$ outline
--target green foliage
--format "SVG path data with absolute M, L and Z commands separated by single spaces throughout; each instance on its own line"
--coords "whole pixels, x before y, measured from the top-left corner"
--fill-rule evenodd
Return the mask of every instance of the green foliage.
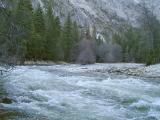
M 80 40 L 80 34 L 78 26 L 76 22 L 74 22 L 73 25 L 73 32 L 72 30 L 73 37 L 72 35 L 73 40 L 75 43 L 75 44 L 79 42 Z
M 8 0 L 4 0 L 0 3 L 4 5 L 2 6 L 4 7 L 0 6 L 0 21 L 1 19 L 0 26 L 0 49 L 1 47 L 0 52 L 0 62 L 8 62 L 13 63 L 14 61 L 13 62 L 12 58 L 17 56 L 18 47 L 17 49 L 16 44 L 16 39 L 18 35 L 19 34 L 20 34 L 19 28 L 16 24 L 15 21 L 15 17 L 12 7 L 11 9 L 11 5 L 10 2 L 12 2 Z
M 45 29 L 45 22 L 43 12 L 40 6 L 40 4 L 37 9 L 34 11 L 33 18 L 33 23 L 34 27 L 33 25 L 34 28 L 32 32 L 32 41 L 31 39 L 30 43 L 28 43 L 30 47 L 30 50 L 28 50 L 29 54 L 29 58 L 32 59 L 37 60 L 41 60 L 43 59 L 44 51 L 44 45 L 45 35 L 44 37 Z
M 63 41 L 62 45 L 63 43 L 64 57 L 65 61 L 69 61 L 70 60 L 70 56 L 71 50 L 73 46 L 73 38 L 72 29 L 73 31 L 72 24 L 74 23 L 72 23 L 70 15 L 69 14 L 65 22 L 63 30 Z
M 29 33 L 31 33 L 33 25 L 32 27 L 32 23 L 33 21 L 32 17 L 33 13 L 32 14 L 33 10 L 31 2 L 31 0 L 19 0 L 17 7 L 16 14 L 16 20 L 18 25 L 22 27 L 22 29 L 26 32 L 25 34 L 27 37 Z
M 1 45 L 0 58 L 4 53 L 8 53 L 7 57 L 8 56 L 14 56 L 18 57 L 20 61 L 24 62 L 26 60 L 49 60 L 56 61 L 63 60 L 68 62 L 72 62 L 76 61 L 80 49 L 83 54 L 88 57 L 86 53 L 83 48 L 84 47 L 88 50 L 89 46 L 93 46 L 93 54 L 95 54 L 95 46 L 91 44 L 91 40 L 99 46 L 103 44 L 102 40 L 99 38 L 97 41 L 96 34 L 96 29 L 94 28 L 93 36 L 90 36 L 90 32 L 89 27 L 85 37 L 89 40 L 88 43 L 80 41 L 80 33 L 79 28 L 76 22 L 73 22 L 70 13 L 67 17 L 63 25 L 58 17 L 54 15 L 53 2 L 46 2 L 45 7 L 45 13 L 42 9 L 40 5 L 33 9 L 31 0 L 17 0 L 16 2 L 13 0 L 3 0 L 4 7 L 0 5 L 0 39 Z M 113 35 L 113 42 L 118 46 L 101 46 L 101 49 L 108 50 L 106 49 L 111 49 L 113 54 L 109 55 L 106 51 L 107 59 L 112 59 L 114 55 L 119 52 L 114 52 L 120 50 L 122 51 L 123 62 L 143 62 L 148 65 L 153 64 L 160 62 L 160 23 L 158 19 L 148 10 L 146 10 L 141 23 L 141 28 L 134 28 L 129 25 L 126 25 L 124 30 L 120 32 Z M 102 50 L 98 50 L 100 51 L 100 54 Z M 79 45 L 83 43 L 81 46 Z
M 54 16 L 53 13 L 51 5 L 49 5 L 47 10 L 47 14 L 46 18 L 47 16 L 46 31 L 45 46 L 45 55 L 46 53 L 45 59 L 50 60 L 56 60 L 57 54 L 56 56 L 57 52 L 57 45 L 60 39 L 61 33 L 61 27 L 59 18 Z
M 113 35 L 113 38 L 114 42 L 118 43 L 122 48 L 123 52 L 123 61 L 126 62 L 142 62 L 148 64 L 146 65 L 154 64 L 160 62 L 160 31 L 160 23 L 154 16 L 154 19 L 152 18 L 151 17 L 152 21 L 150 24 L 152 24 L 152 29 L 149 29 L 148 27 L 147 31 L 145 27 L 145 29 L 137 29 L 132 27 L 126 28 L 127 29 L 123 32 L 119 33 Z M 153 22 L 154 21 L 156 22 Z
M 33 14 L 33 10 L 32 5 L 30 0 L 19 0 L 16 11 L 16 24 L 20 27 L 22 32 L 24 33 L 20 35 L 17 38 L 17 43 L 20 48 L 19 56 L 21 56 L 21 61 L 24 61 L 26 55 L 29 56 L 28 50 L 29 52 L 31 48 L 30 49 L 29 43 L 30 43 L 32 38 L 33 24 L 33 18 L 32 20 Z
M 35 31 L 42 36 L 45 32 L 45 22 L 43 12 L 41 7 L 40 6 L 39 4 L 38 7 L 34 12 L 33 16 L 34 24 Z
M 73 57 L 75 56 L 77 49 L 77 44 L 79 43 L 80 37 L 80 33 L 78 29 L 78 26 L 76 22 L 72 22 L 70 14 L 69 14 L 64 24 L 62 35 L 62 42 L 61 42 L 64 53 L 64 60 L 70 62 L 68 61 L 72 61 L 74 59 Z

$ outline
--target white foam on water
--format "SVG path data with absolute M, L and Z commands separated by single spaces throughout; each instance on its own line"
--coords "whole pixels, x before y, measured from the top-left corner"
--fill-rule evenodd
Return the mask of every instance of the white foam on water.
M 37 114 L 41 114 L 45 116 L 50 120 L 56 119 L 67 120 L 94 120 L 125 120 L 146 119 L 149 117 L 154 117 L 160 120 L 160 98 L 160 94 L 158 94 L 160 90 L 159 84 L 152 84 L 152 82 L 143 81 L 143 80 L 130 77 L 125 79 L 115 78 L 105 78 L 99 75 L 97 76 L 92 76 L 92 73 L 84 74 L 87 71 L 89 71 L 93 68 L 104 69 L 104 65 L 94 65 L 83 66 L 77 65 L 66 65 L 44 66 L 26 66 L 18 67 L 14 70 L 8 78 L 5 84 L 6 89 L 11 97 L 16 101 L 10 105 L 3 105 L 4 107 L 9 108 L 22 110 L 27 112 L 31 112 Z M 63 73 L 68 74 L 63 76 Z M 97 79 L 101 78 L 101 80 Z M 79 75 L 76 74 L 79 73 Z

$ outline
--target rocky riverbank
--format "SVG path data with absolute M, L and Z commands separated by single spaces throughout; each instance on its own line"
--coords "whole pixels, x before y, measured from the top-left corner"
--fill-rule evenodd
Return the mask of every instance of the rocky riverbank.
M 160 64 L 153 65 L 149 66 L 145 66 L 144 64 L 124 63 L 120 63 L 118 64 L 96 64 L 91 67 L 92 68 L 88 67 L 84 67 L 86 68 L 87 71 L 87 69 L 91 72 L 107 73 L 109 74 L 120 75 L 135 76 L 139 77 L 152 78 L 160 78 Z
M 118 75 L 122 75 L 133 76 L 149 78 L 160 78 L 160 64 L 153 65 L 149 66 L 145 66 L 144 64 L 126 63 L 121 63 L 109 64 L 95 63 L 97 64 L 89 65 L 78 65 L 68 64 L 68 65 L 66 64 L 65 68 L 62 68 L 59 66 L 58 65 L 56 69 L 64 69 L 69 72 L 84 72 L 88 73 L 86 72 L 93 73 L 102 73 Z M 51 69 L 52 69 L 52 67 L 48 67 Z
M 63 64 L 69 64 L 63 61 L 54 62 L 52 61 L 26 61 L 25 60 L 24 65 L 48 65 L 46 66 L 50 65 Z

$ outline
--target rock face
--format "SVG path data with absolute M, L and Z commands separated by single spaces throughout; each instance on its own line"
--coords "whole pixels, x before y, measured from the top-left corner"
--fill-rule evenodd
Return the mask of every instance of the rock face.
M 60 16 L 61 20 L 64 21 L 64 19 L 68 13 L 70 13 L 72 17 L 72 19 L 77 21 L 78 24 L 82 27 L 86 26 L 87 25 L 95 26 L 97 29 L 97 31 L 104 32 L 102 31 L 112 32 L 115 30 L 120 29 L 119 27 L 123 25 L 126 21 L 135 26 L 138 26 L 138 18 L 141 14 L 141 10 L 139 8 L 139 4 L 144 0 L 50 0 L 55 2 L 53 6 L 55 15 Z M 160 4 L 160 0 L 145 0 L 145 2 L 148 2 L 149 7 L 154 6 L 155 8 L 155 12 L 159 17 L 160 15 L 160 10 L 159 8 Z M 43 6 L 44 6 L 47 0 L 33 0 L 35 4 L 37 1 Z
M 90 27 L 91 33 L 91 34 L 95 33 L 98 39 L 99 35 L 101 39 L 106 42 L 108 39 L 108 41 L 112 40 L 112 36 L 114 32 L 119 32 L 126 29 L 126 25 L 131 25 L 135 27 L 140 27 L 140 16 L 142 16 L 142 9 L 140 6 L 145 2 L 148 8 L 153 10 L 154 7 L 154 12 L 160 20 L 160 0 L 32 0 L 35 7 L 38 3 L 43 7 L 45 12 L 46 5 L 48 1 L 51 1 L 53 6 L 53 10 L 55 15 L 60 17 L 61 22 L 63 23 L 69 13 L 71 16 L 72 20 L 77 22 L 80 28 L 86 30 L 86 26 Z

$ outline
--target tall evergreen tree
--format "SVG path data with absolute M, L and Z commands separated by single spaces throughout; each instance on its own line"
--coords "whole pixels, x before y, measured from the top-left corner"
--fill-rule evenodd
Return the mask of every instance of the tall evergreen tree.
M 32 14 L 33 10 L 31 2 L 31 0 L 19 0 L 17 7 L 16 14 L 16 20 L 18 25 L 21 29 L 23 31 L 23 35 L 18 36 L 17 40 L 19 48 L 20 49 L 19 56 L 21 56 L 21 61 L 24 61 L 26 54 L 28 58 L 31 51 L 30 45 L 32 37 L 33 25 L 33 21 L 32 17 L 33 13 Z
M 145 50 L 147 55 L 146 56 L 146 60 L 147 64 L 151 64 L 155 63 L 160 62 L 160 56 L 159 52 L 160 52 L 159 50 L 160 46 L 160 22 L 157 18 L 157 17 L 154 13 L 154 8 L 150 8 L 149 10 L 148 5 L 146 1 L 142 1 L 141 8 L 142 12 L 142 16 L 140 17 L 141 19 L 141 25 L 143 32 L 144 30 L 145 36 L 144 34 L 145 41 L 143 41 L 144 46 L 147 46 L 147 49 Z
M 55 15 L 54 17 L 51 3 L 49 3 L 47 10 L 46 19 L 47 17 L 46 24 L 46 32 L 45 47 L 45 55 L 46 53 L 45 59 L 50 60 L 54 60 L 56 55 L 55 55 L 56 53 L 56 49 L 55 51 L 56 47 L 56 39 L 54 38 L 55 34 L 55 24 L 56 26 L 55 19 Z
M 12 4 L 10 4 L 14 2 L 11 0 L 2 0 L 0 3 L 0 21 L 1 19 L 0 26 L 0 44 L 1 42 L 0 46 L 1 50 L 0 51 L 0 58 L 2 63 L 2 61 L 5 62 L 16 62 L 17 52 L 18 51 L 16 41 L 16 37 L 20 34 L 19 27 L 17 26 L 15 21 L 16 21 L 14 13 L 14 9 Z
M 42 9 L 40 5 L 38 5 L 38 7 L 34 12 L 34 17 L 33 15 L 34 20 L 34 24 L 35 30 L 38 34 L 43 35 L 45 32 L 45 22 L 43 13 Z
M 72 48 L 73 48 L 73 43 L 74 45 L 73 38 L 72 29 L 73 29 L 72 25 L 72 21 L 70 15 L 71 14 L 69 14 L 65 22 L 63 30 L 63 43 L 64 57 L 65 61 L 68 61 L 69 62 L 71 58 L 70 57 L 72 56 L 70 56 Z
M 36 52 L 33 52 L 35 57 L 38 59 L 43 59 L 43 57 L 45 53 L 44 48 L 45 32 L 45 22 L 42 9 L 40 6 L 39 4 L 38 8 L 34 11 L 33 19 L 34 27 L 33 38 L 31 42 L 33 44 L 31 45 L 33 49 L 33 45 L 34 47 L 34 48 Z
M 80 34 L 78 26 L 76 22 L 73 23 L 73 28 L 72 32 L 73 36 L 73 39 L 75 43 L 78 43 L 80 39 Z
M 33 10 L 31 2 L 31 0 L 19 0 L 17 7 L 16 15 L 16 19 L 19 26 L 21 26 L 24 31 L 25 31 L 25 35 L 27 36 L 28 34 L 32 32 L 33 24 L 32 25 L 33 21 L 32 17 L 33 13 Z
M 58 58 L 61 58 L 62 54 L 61 56 L 62 52 L 61 54 L 62 49 L 61 38 L 62 30 L 61 29 L 61 25 L 59 17 L 56 17 L 55 20 L 54 33 L 53 35 L 55 36 L 53 36 L 55 40 L 55 47 L 54 45 L 55 49 L 55 60 L 58 60 Z
M 74 62 L 77 60 L 79 49 L 80 38 L 80 34 L 78 26 L 76 22 L 74 22 L 72 26 L 73 28 L 72 29 L 72 33 L 73 45 L 71 51 L 71 56 L 70 54 L 71 58 L 71 61 Z

